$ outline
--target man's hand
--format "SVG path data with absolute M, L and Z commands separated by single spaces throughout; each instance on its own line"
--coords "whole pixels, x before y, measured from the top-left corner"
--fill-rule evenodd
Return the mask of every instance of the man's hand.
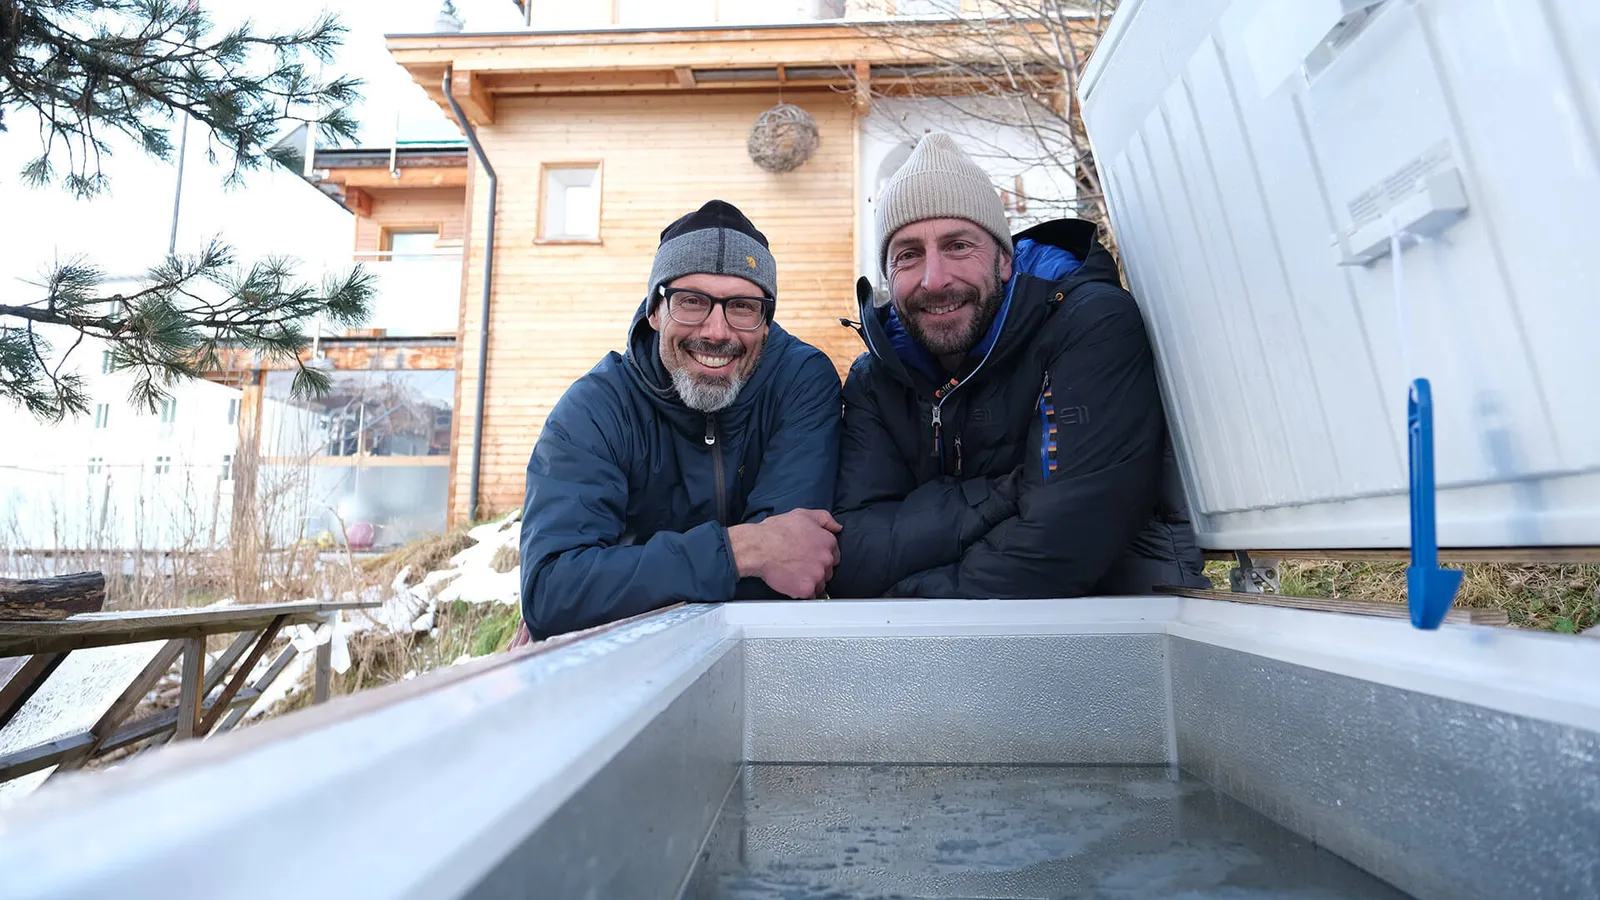
M 843 529 L 826 510 L 798 509 L 787 513 L 770 517 L 759 523 L 741 524 L 728 529 L 729 541 L 740 577 L 759 577 L 778 593 L 796 599 L 813 599 L 824 589 L 839 561 L 839 552 L 836 534 Z

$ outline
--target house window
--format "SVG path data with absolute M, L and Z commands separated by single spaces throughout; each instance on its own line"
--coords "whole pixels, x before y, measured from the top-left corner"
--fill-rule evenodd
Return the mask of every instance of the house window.
M 101 474 L 104 469 L 104 458 L 96 456 L 88 458 L 87 467 L 88 474 L 93 475 Z
M 556 163 L 543 166 L 542 209 L 540 239 L 546 241 L 599 242 L 601 180 L 599 163 Z
M 101 353 L 102 361 L 102 374 L 110 374 L 113 370 L 113 354 L 111 350 L 106 350 Z
M 155 461 L 154 470 L 156 475 L 164 475 L 169 473 L 171 469 L 171 456 L 156 456 Z
M 237 398 L 229 399 L 227 413 L 227 425 L 236 425 L 241 401 Z
M 158 413 L 160 422 L 169 424 L 175 421 L 175 414 L 176 402 L 175 398 L 164 398 L 158 401 Z
M 431 260 L 436 254 L 440 231 L 437 226 L 385 229 L 382 249 L 389 252 L 382 258 L 394 262 L 414 262 Z
M 95 410 L 94 427 L 97 429 L 104 429 L 108 427 L 110 404 L 102 403 L 96 405 Z
M 233 455 L 229 454 L 222 456 L 221 476 L 221 480 L 226 481 L 231 481 L 233 477 L 232 468 Z

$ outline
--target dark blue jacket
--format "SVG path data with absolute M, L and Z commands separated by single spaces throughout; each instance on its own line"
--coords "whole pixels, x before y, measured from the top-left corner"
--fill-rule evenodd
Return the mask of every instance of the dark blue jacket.
M 632 323 L 626 354 L 611 353 L 568 389 L 547 418 L 529 461 L 520 548 L 522 613 L 534 640 L 614 621 L 677 602 L 711 602 L 777 596 L 758 579 L 738 579 L 726 527 L 801 508 L 829 509 L 835 488 L 841 387 L 833 364 L 818 350 L 772 324 L 759 362 L 733 405 L 711 416 L 683 406 L 658 358 L 657 339 L 642 304 Z
M 991 330 L 969 358 L 970 373 L 957 384 L 909 337 L 889 307 L 872 306 L 870 284 L 857 291 L 867 351 L 854 363 L 844 388 L 845 417 L 835 515 L 841 525 L 841 561 L 828 588 L 833 597 L 1056 597 L 1147 592 L 1157 584 L 1207 586 L 1170 447 L 1153 357 L 1138 306 L 1120 283 L 1115 262 L 1085 220 L 1057 220 L 1016 235 L 1013 276 Z

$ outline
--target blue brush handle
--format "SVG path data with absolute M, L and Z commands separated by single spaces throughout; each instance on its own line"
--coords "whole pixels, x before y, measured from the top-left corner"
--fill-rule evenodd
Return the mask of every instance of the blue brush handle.
M 1419 629 L 1433 630 L 1438 627 L 1452 604 L 1463 577 L 1463 571 L 1439 569 L 1436 527 L 1433 427 L 1431 388 L 1427 378 L 1413 380 L 1408 396 L 1409 463 L 1410 473 L 1410 535 L 1411 557 L 1407 572 L 1408 603 L 1412 624 Z

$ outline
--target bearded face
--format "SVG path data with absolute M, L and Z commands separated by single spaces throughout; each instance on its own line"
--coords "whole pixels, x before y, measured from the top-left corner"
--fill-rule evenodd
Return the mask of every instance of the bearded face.
M 1011 274 L 1011 262 L 992 235 L 969 221 L 958 219 L 933 219 L 913 223 L 898 230 L 888 246 L 888 268 L 893 306 L 913 339 L 953 370 L 982 339 L 991 326 L 1003 300 L 1005 284 Z
M 759 361 L 770 325 L 763 319 L 755 329 L 740 326 L 748 324 L 736 314 L 734 324 L 729 321 L 726 304 L 714 304 L 706 311 L 676 313 L 675 305 L 690 298 L 761 298 L 760 287 L 744 279 L 728 275 L 692 274 L 675 280 L 668 286 L 692 293 L 674 292 L 670 298 L 659 301 L 649 317 L 650 324 L 659 332 L 659 357 L 684 405 L 711 414 L 732 405 Z M 687 326 L 684 321 L 697 322 Z

